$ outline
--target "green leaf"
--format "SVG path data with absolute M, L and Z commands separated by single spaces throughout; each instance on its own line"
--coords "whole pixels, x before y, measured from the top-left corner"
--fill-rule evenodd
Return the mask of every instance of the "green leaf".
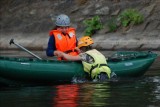
M 135 24 L 139 24 L 143 22 L 144 18 L 143 18 L 142 14 L 140 14 L 137 10 L 133 9 L 128 9 L 124 11 L 119 15 L 119 18 L 123 27 L 124 25 L 125 27 L 129 25 L 129 23 Z
M 90 19 L 87 19 L 83 21 L 84 25 L 86 26 L 85 33 L 85 34 L 89 34 L 92 35 L 94 33 L 96 33 L 94 32 L 103 28 L 103 26 L 100 20 L 99 16 L 95 16 Z

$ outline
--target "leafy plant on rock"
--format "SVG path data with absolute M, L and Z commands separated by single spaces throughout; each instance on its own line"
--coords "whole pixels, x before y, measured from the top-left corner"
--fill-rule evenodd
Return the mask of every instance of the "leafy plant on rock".
M 112 18 L 108 20 L 107 25 L 109 29 L 110 32 L 113 32 L 117 30 L 118 26 L 117 27 L 117 22 L 115 18 Z
M 83 23 L 84 23 L 86 27 L 85 31 L 85 35 L 91 36 L 98 30 L 102 29 L 103 27 L 103 26 L 100 20 L 99 16 L 94 16 L 93 18 L 84 20 Z
M 142 14 L 135 9 L 126 9 L 128 10 L 124 10 L 118 17 L 120 21 L 122 26 L 125 27 L 126 27 L 131 24 L 136 25 L 142 23 L 144 20 L 144 18 Z

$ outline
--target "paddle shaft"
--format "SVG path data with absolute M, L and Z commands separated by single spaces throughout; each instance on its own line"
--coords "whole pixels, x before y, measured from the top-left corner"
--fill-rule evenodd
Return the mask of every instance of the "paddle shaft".
M 30 51 L 25 48 L 19 44 L 14 42 L 14 39 L 11 39 L 10 41 L 10 45 L 13 44 L 25 51 L 35 57 L 40 60 L 42 60 L 42 58 L 41 58 Z

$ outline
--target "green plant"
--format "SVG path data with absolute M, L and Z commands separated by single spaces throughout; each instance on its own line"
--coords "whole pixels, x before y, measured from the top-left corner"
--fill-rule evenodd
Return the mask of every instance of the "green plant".
M 117 30 L 118 26 L 117 27 L 117 22 L 115 18 L 112 18 L 108 20 L 107 25 L 109 29 L 110 32 L 113 32 Z
M 84 20 L 83 23 L 84 23 L 86 27 L 85 31 L 85 35 L 91 36 L 92 35 L 98 30 L 102 29 L 103 27 L 103 26 L 100 20 L 99 16 L 94 16 L 93 18 Z
M 133 9 L 128 9 L 126 10 L 125 10 L 120 14 L 118 18 L 120 19 L 121 23 L 121 25 L 125 27 L 129 25 L 129 24 L 133 24 L 134 25 L 142 23 L 144 20 L 144 19 L 143 15 L 138 12 L 137 10 Z

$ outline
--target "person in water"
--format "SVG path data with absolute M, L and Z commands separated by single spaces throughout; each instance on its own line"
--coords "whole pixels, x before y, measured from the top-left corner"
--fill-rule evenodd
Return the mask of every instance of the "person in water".
M 78 60 L 82 61 L 83 67 L 84 67 L 84 71 L 88 73 L 90 78 L 90 79 L 95 80 L 93 79 L 99 80 L 101 81 L 110 79 L 111 77 L 111 69 L 107 66 L 107 62 L 105 56 L 101 53 L 95 49 L 92 49 L 91 45 L 94 43 L 92 39 L 88 36 L 85 36 L 81 38 L 80 39 L 78 43 L 78 48 L 80 49 L 81 53 L 79 55 L 73 56 L 67 54 L 61 51 L 56 51 L 55 54 L 56 56 L 64 58 L 68 60 L 74 61 L 78 61 Z
M 77 39 L 76 35 L 75 30 L 74 28 L 70 27 L 70 19 L 67 15 L 63 14 L 57 16 L 55 24 L 57 26 L 52 30 L 51 30 L 49 34 L 50 36 L 48 43 L 48 46 L 46 52 L 47 56 L 51 56 L 50 57 L 54 56 L 56 51 L 61 51 L 67 54 L 74 56 L 79 54 L 79 49 L 77 47 Z M 58 59 L 60 60 L 64 60 L 63 59 L 59 57 Z

